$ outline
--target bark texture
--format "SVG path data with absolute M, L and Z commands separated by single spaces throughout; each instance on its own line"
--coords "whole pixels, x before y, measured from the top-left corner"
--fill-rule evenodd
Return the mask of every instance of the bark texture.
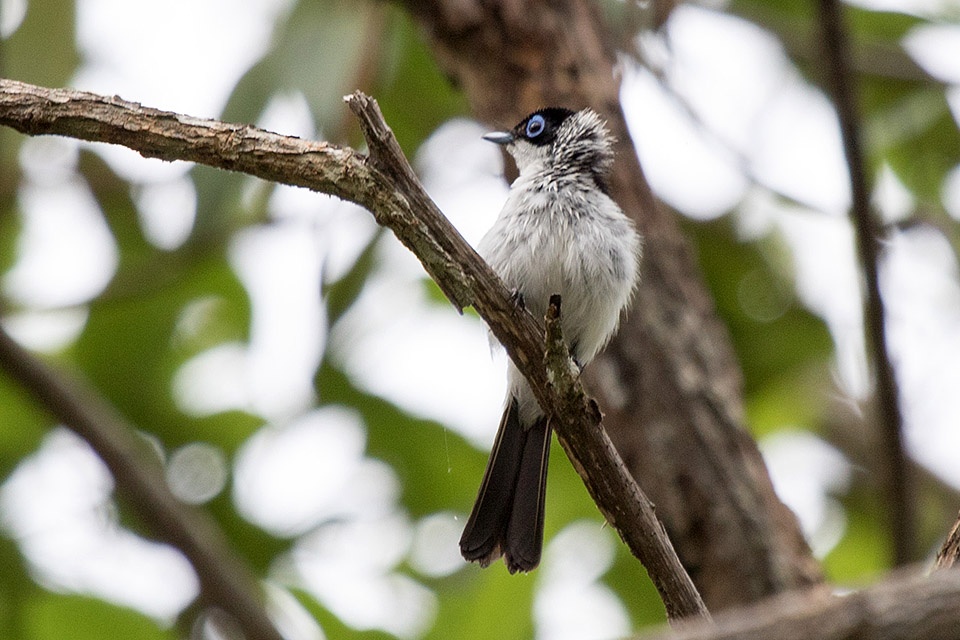
M 620 106 L 616 58 L 597 5 L 584 0 L 521 2 L 517 0 L 404 0 L 429 39 L 441 67 L 466 94 L 477 118 L 496 127 L 510 126 L 540 106 L 592 107 L 605 118 L 619 142 L 611 187 L 613 196 L 634 219 L 645 238 L 641 285 L 635 303 L 616 339 L 588 370 L 586 383 L 600 398 L 606 428 L 631 472 L 654 502 L 676 548 L 711 611 L 822 582 L 820 570 L 801 535 L 795 517 L 776 497 L 757 446 L 745 429 L 740 372 L 726 330 L 719 321 L 689 245 L 671 215 L 654 198 L 634 152 Z
M 952 568 L 956 566 L 958 559 L 960 559 L 960 515 L 958 519 L 949 532 L 936 557 L 936 567 L 942 569 Z
M 681 630 L 641 636 L 641 640 L 809 640 L 814 637 L 818 640 L 956 640 L 960 634 L 960 571 L 939 571 L 929 576 L 914 570 L 892 575 L 875 585 L 849 595 L 811 598 L 796 594 L 789 594 L 721 616 L 712 624 L 690 625 Z

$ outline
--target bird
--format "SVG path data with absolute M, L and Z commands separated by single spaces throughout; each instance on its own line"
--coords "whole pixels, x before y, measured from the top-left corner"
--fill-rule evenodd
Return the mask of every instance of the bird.
M 505 147 L 515 160 L 519 173 L 495 222 L 476 249 L 511 290 L 515 301 L 539 319 L 544 317 L 551 295 L 560 294 L 563 306 L 561 329 L 574 362 L 581 369 L 602 349 L 616 331 L 622 314 L 632 299 L 639 277 L 642 239 L 634 225 L 609 194 L 608 178 L 614 161 L 614 140 L 600 116 L 592 109 L 575 110 L 551 106 L 531 113 L 510 130 L 488 133 L 482 138 Z M 553 428 L 521 372 L 509 361 L 507 392 L 502 417 L 476 499 L 459 543 L 463 558 L 486 567 L 502 556 L 510 573 L 531 571 L 538 566 L 542 554 L 547 470 Z

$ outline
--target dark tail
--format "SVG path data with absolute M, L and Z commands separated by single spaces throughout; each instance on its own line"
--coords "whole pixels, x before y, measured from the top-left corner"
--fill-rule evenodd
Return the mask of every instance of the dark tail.
M 460 541 L 461 553 L 466 560 L 478 562 L 485 567 L 502 555 L 510 572 L 530 571 L 538 565 L 542 550 L 545 490 L 552 428 L 546 418 L 542 417 L 525 430 L 520 423 L 518 403 L 514 398 L 508 405 L 503 415 L 473 510 L 468 520 Z

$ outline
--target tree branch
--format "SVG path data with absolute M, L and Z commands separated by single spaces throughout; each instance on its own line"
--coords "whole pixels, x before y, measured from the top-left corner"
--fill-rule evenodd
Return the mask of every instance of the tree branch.
M 643 636 L 637 640 L 842 640 L 954 640 L 960 627 L 960 570 L 936 571 L 930 577 L 919 571 L 911 571 L 891 577 L 867 589 L 845 596 L 833 596 L 810 599 L 798 594 L 787 594 L 750 607 L 727 611 L 718 616 L 714 625 L 691 625 L 678 632 L 666 632 Z
M 853 222 L 859 259 L 865 283 L 864 324 L 868 357 L 873 362 L 883 455 L 886 469 L 885 485 L 895 564 L 901 565 L 916 559 L 916 538 L 913 511 L 913 494 L 908 464 L 902 439 L 902 421 L 896 379 L 887 348 L 885 318 L 878 277 L 881 236 L 871 210 L 869 182 L 866 171 L 857 112 L 854 80 L 851 70 L 849 45 L 838 0 L 819 0 L 819 10 L 823 47 L 829 85 L 838 115 L 849 174 L 852 197 L 851 217 Z
M 942 569 L 951 568 L 955 566 L 960 558 L 960 515 L 954 524 L 937 554 L 936 559 L 936 567 Z
M 251 640 L 283 640 L 265 613 L 257 583 L 248 570 L 232 552 L 217 525 L 207 514 L 179 502 L 167 486 L 159 459 L 137 435 L 134 427 L 123 420 L 96 392 L 52 369 L 27 352 L 0 327 L 0 366 L 56 418 L 86 440 L 109 468 L 121 495 L 136 506 L 136 512 L 159 538 L 179 548 L 193 565 L 201 584 L 201 599 L 208 605 L 217 606 L 234 618 Z
M 554 417 L 554 428 L 603 513 L 648 571 L 663 600 L 670 620 L 691 616 L 707 616 L 706 609 L 653 512 L 652 506 L 628 473 L 600 424 L 596 405 L 584 396 L 578 380 L 565 384 L 562 395 L 550 381 L 543 366 L 544 334 L 537 320 L 511 302 L 508 290 L 475 251 L 464 241 L 423 190 L 373 100 L 357 92 L 346 99 L 359 119 L 370 149 L 370 157 L 332 145 L 281 136 L 251 127 L 198 119 L 143 107 L 138 104 L 78 91 L 48 89 L 0 79 L 0 122 L 27 134 L 58 134 L 89 140 L 121 144 L 153 158 L 188 160 L 331 194 L 367 207 L 381 225 L 388 226 L 421 261 L 424 267 L 458 309 L 473 304 L 529 382 L 546 413 Z

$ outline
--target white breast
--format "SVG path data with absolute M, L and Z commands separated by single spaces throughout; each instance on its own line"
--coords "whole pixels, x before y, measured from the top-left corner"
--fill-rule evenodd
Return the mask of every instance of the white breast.
M 604 345 L 617 328 L 622 309 L 628 304 L 637 279 L 640 241 L 632 224 L 610 198 L 597 189 L 585 189 L 576 182 L 552 189 L 536 188 L 543 185 L 523 184 L 522 177 L 514 184 L 503 210 L 492 228 L 480 242 L 479 251 L 509 287 L 522 293 L 526 308 L 536 317 L 543 318 L 551 294 L 562 295 L 562 327 L 573 356 L 582 366 L 589 362 Z M 510 385 L 516 390 L 522 379 Z M 540 411 L 534 406 L 529 411 Z

